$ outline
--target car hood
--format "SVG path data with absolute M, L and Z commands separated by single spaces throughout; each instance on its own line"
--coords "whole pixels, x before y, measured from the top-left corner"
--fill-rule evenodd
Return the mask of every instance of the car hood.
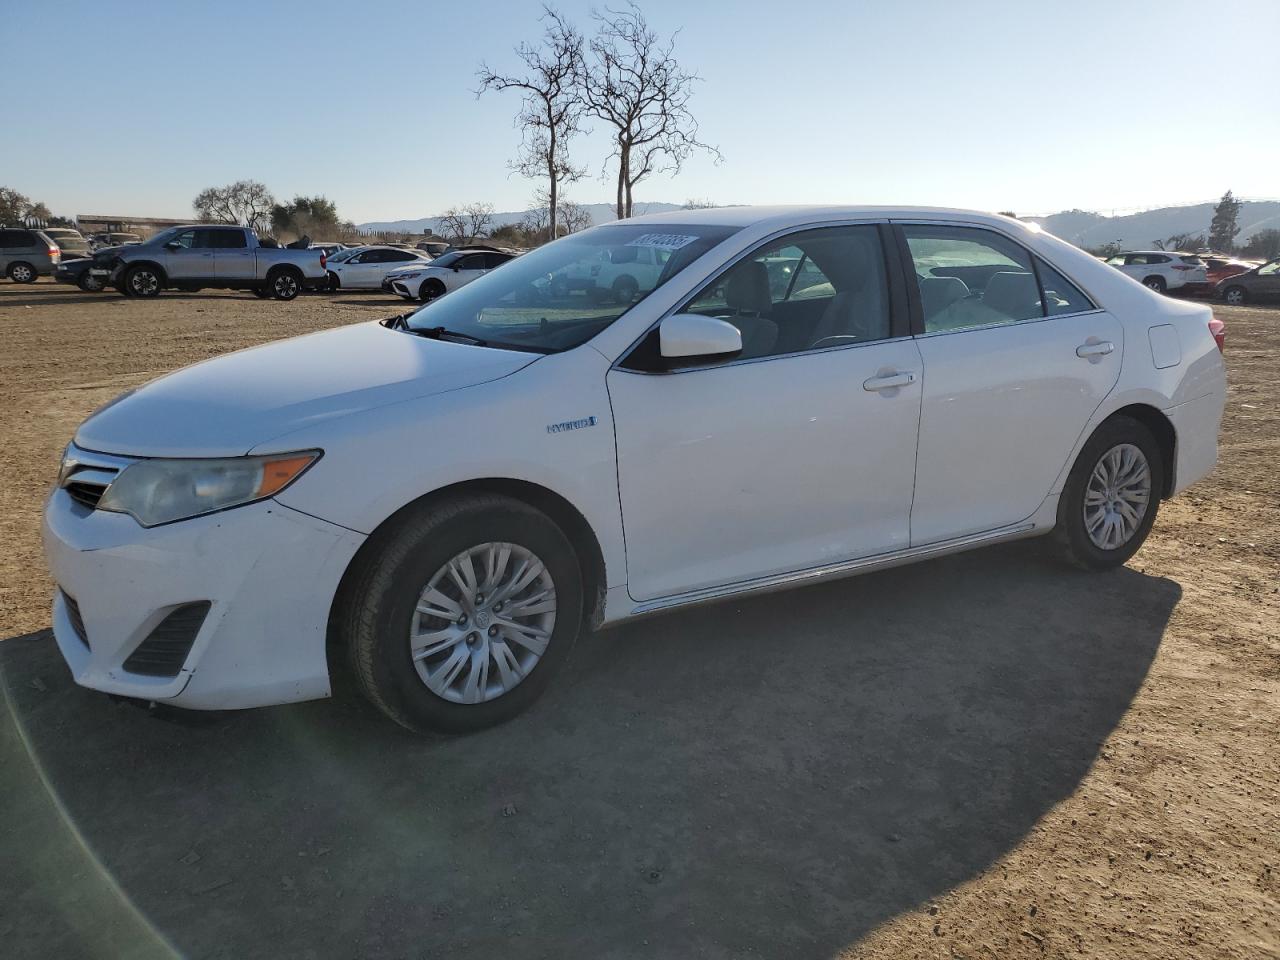
M 494 349 L 424 338 L 369 322 L 281 341 L 208 360 L 155 380 L 108 403 L 82 424 L 74 440 L 83 449 L 128 456 L 203 457 L 235 456 L 299 428 L 377 407 L 485 383 L 507 376 L 538 360 L 538 354 Z

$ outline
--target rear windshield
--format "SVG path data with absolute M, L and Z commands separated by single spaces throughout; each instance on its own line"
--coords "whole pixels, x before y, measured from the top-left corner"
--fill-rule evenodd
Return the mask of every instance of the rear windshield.
M 1193 255 L 1185 255 L 1180 257 L 1180 259 L 1184 264 L 1188 264 L 1196 266 L 1200 266 L 1204 265 L 1199 256 Z

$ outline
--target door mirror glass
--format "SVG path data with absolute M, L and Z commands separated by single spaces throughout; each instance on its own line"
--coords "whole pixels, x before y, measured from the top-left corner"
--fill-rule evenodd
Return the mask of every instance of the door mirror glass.
M 677 314 L 664 319 L 659 328 L 660 353 L 663 358 L 677 359 L 722 357 L 742 351 L 742 336 L 739 328 L 722 319 L 695 314 Z
M 179 240 L 171 240 L 164 245 L 167 250 L 175 250 L 180 249 L 184 246 Z

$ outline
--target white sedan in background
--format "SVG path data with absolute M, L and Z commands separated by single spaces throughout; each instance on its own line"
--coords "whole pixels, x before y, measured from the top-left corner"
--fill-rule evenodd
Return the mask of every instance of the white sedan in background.
M 1222 325 L 1208 307 L 1162 297 L 1075 247 L 1007 217 L 942 209 L 834 207 L 687 210 L 604 225 L 549 243 L 407 316 L 347 326 L 217 357 L 141 386 L 96 411 L 75 433 L 44 511 L 44 546 L 55 589 L 52 621 L 56 641 L 77 683 L 109 693 L 204 710 L 246 707 L 329 696 L 331 668 L 349 670 L 371 703 L 413 730 L 470 731 L 512 718 L 542 693 L 583 629 L 714 600 L 845 576 L 1047 533 L 1068 562 L 1095 571 L 1123 565 L 1147 539 L 1160 504 L 1213 470 L 1225 395 Z M 661 251 L 665 268 L 627 300 L 548 297 L 538 284 L 633 250 Z M 850 629 L 877 630 L 849 606 Z M 805 630 L 803 602 L 791 619 Z
M 329 290 L 352 289 L 379 289 L 390 272 L 409 263 L 428 262 L 430 256 L 422 251 L 386 246 L 363 246 L 340 251 L 328 258 Z
M 514 258 L 515 254 L 489 249 L 460 248 L 443 254 L 425 263 L 402 266 L 388 275 L 384 288 L 406 299 L 428 301 L 464 286 Z

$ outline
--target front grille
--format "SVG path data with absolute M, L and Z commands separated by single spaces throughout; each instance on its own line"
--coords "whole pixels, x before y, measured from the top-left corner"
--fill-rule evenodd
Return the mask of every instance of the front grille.
M 116 478 L 133 460 L 122 457 L 83 450 L 73 444 L 66 451 L 60 473 L 60 483 L 72 500 L 91 511 L 96 509 L 106 490 Z
M 65 488 L 69 496 L 78 503 L 92 510 L 96 508 L 107 486 L 73 481 L 66 484 Z
M 166 616 L 124 662 L 123 667 L 128 672 L 141 675 L 161 677 L 174 677 L 179 673 L 189 653 L 195 638 L 211 606 L 209 601 L 201 601 L 180 606 Z
M 62 596 L 69 620 L 73 630 L 77 637 L 87 649 L 91 648 L 78 603 L 62 590 Z

